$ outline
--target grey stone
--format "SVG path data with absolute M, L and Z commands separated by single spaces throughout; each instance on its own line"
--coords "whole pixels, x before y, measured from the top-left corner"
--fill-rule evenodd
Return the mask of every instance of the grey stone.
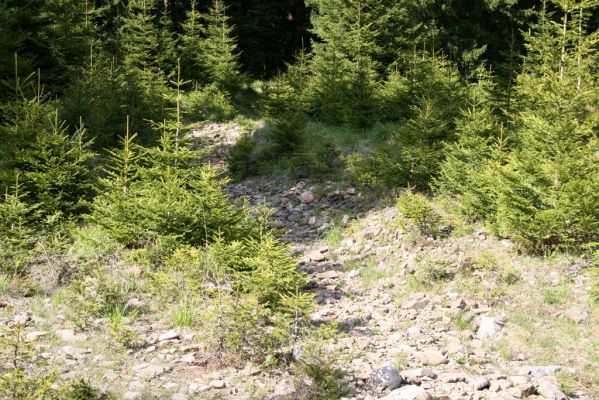
M 394 390 L 386 396 L 381 399 L 383 400 L 429 400 L 433 398 L 423 387 L 414 385 L 408 385 L 395 390 Z
M 212 380 L 209 384 L 210 387 L 214 389 L 224 389 L 226 386 L 226 382 L 223 380 Z
M 392 390 L 400 387 L 403 382 L 403 380 L 398 371 L 395 367 L 391 366 L 386 366 L 379 369 L 372 373 L 371 377 L 376 386 L 382 389 L 385 388 Z
M 429 368 L 416 368 L 414 369 L 410 369 L 401 371 L 400 375 L 405 383 L 412 384 L 420 384 L 423 380 L 423 378 L 434 379 L 438 376 Z
M 558 387 L 552 383 L 547 381 L 542 381 L 536 388 L 537 393 L 546 399 L 551 400 L 566 400 L 568 399 L 566 395 L 558 389 Z
M 486 389 L 490 387 L 490 382 L 487 378 L 481 377 L 473 379 L 469 382 L 470 384 L 474 390 L 482 390 Z
M 565 311 L 562 315 L 566 318 L 572 321 L 577 323 L 585 321 L 589 316 L 589 311 L 587 307 L 583 306 L 575 306 Z
M 424 365 L 432 366 L 436 366 L 448 363 L 448 359 L 440 351 L 432 349 L 429 349 L 420 354 L 419 357 L 421 361 Z
M 314 195 L 312 191 L 307 190 L 307 191 L 302 192 L 299 196 L 299 201 L 303 204 L 308 204 L 313 202 L 315 198 L 314 199 Z
M 480 339 L 489 339 L 495 337 L 499 332 L 501 328 L 494 317 L 490 317 L 482 316 L 481 319 L 478 331 L 477 332 L 477 337 Z
M 167 331 L 162 333 L 158 338 L 158 340 L 159 342 L 171 340 L 175 340 L 180 338 L 180 334 L 177 331 L 173 330 L 169 330 Z

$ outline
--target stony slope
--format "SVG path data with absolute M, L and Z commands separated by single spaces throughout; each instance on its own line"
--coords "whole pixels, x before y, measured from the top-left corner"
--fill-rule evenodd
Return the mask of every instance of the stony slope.
M 288 181 L 281 178 L 264 178 L 229 184 L 227 189 L 233 197 L 245 196 L 254 204 L 273 208 L 273 224 L 283 230 L 299 259 L 299 268 L 309 274 L 316 304 L 311 318 L 313 325 L 334 327 L 334 335 L 324 338 L 320 346 L 347 374 L 343 384 L 351 390 L 346 398 L 359 399 L 591 399 L 599 397 L 599 312 L 588 304 L 589 283 L 584 260 L 563 256 L 542 260 L 520 255 L 509 241 L 500 241 L 487 235 L 482 227 L 440 239 L 427 238 L 412 229 L 395 207 L 373 199 L 346 184 L 333 182 Z M 35 341 L 37 357 L 48 361 L 63 378 L 83 378 L 126 399 L 294 399 L 307 398 L 292 370 L 263 370 L 241 359 L 227 365 L 215 363 L 196 330 L 172 327 L 169 312 L 157 299 L 141 297 L 131 305 L 146 310 L 131 325 L 132 335 L 143 344 L 126 352 L 115 351 L 113 340 L 100 330 L 106 320 L 96 320 L 96 331 L 79 331 L 63 316 L 59 291 L 51 295 L 40 295 L 29 298 L 3 297 L 0 319 L 2 325 L 23 323 L 26 340 Z M 212 161 L 217 164 L 225 162 L 228 148 L 239 135 L 238 126 L 209 124 L 194 134 L 200 143 L 213 145 Z M 296 355 L 301 355 L 306 344 L 297 343 Z M 142 276 L 142 271 L 131 270 L 126 273 Z

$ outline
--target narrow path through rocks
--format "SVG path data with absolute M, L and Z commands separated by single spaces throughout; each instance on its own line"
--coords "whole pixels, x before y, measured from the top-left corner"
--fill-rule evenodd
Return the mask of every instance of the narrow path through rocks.
M 365 199 L 353 187 L 332 182 L 287 181 L 283 178 L 270 179 L 254 179 L 230 184 L 227 188 L 232 197 L 246 196 L 253 205 L 265 205 L 273 210 L 273 224 L 285 232 L 284 238 L 292 243 L 295 251 L 300 257 L 300 269 L 308 273 L 318 294 L 316 298 L 317 306 L 312 318 L 315 323 L 335 321 L 343 332 L 331 350 L 339 353 L 343 369 L 349 372 L 348 383 L 354 390 L 351 398 L 399 400 L 422 399 L 546 399 L 559 400 L 568 398 L 560 389 L 556 374 L 567 369 L 559 365 L 540 366 L 530 365 L 524 352 L 515 352 L 496 357 L 505 329 L 505 317 L 489 305 L 455 292 L 427 293 L 426 288 L 412 289 L 408 276 L 414 260 L 421 255 L 440 253 L 450 258 L 463 258 L 453 242 L 442 243 L 434 241 L 424 246 L 413 246 L 408 238 L 394 225 L 395 211 Z M 195 136 L 218 146 L 213 156 L 217 164 L 226 163 L 227 147 L 235 141 L 226 139 L 233 126 L 211 126 Z M 330 229 L 352 225 L 347 237 L 330 237 Z M 582 392 L 574 392 L 570 398 L 591 399 Z M 480 236 L 480 243 L 469 243 L 484 247 L 488 238 Z M 393 274 L 385 275 L 390 266 Z M 471 322 L 458 326 L 461 320 Z M 285 398 L 294 398 L 292 394 L 287 394 Z

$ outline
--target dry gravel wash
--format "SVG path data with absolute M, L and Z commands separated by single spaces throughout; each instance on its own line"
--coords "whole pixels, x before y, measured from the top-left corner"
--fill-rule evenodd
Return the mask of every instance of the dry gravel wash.
M 431 287 L 419 285 L 411 278 L 420 256 L 441 258 L 457 265 L 466 265 L 473 255 L 491 251 L 499 253 L 514 264 L 524 266 L 526 260 L 512 251 L 511 243 L 491 238 L 482 233 L 439 241 L 414 237 L 398 224 L 400 217 L 394 208 L 375 204 L 352 188 L 331 182 L 316 183 L 264 179 L 231 184 L 226 188 L 233 197 L 247 196 L 253 204 L 266 205 L 274 210 L 273 225 L 283 229 L 300 261 L 299 268 L 309 274 L 317 305 L 312 317 L 313 323 L 336 322 L 343 333 L 328 344 L 330 354 L 338 354 L 338 366 L 349 372 L 344 382 L 353 389 L 348 398 L 400 400 L 425 399 L 592 399 L 598 388 L 588 387 L 574 390 L 567 396 L 561 391 L 558 376 L 579 374 L 580 355 L 569 353 L 553 357 L 560 365 L 534 363 L 536 353 L 517 340 L 518 325 L 513 323 L 510 302 L 522 302 L 522 297 L 506 295 L 498 302 L 486 295 L 497 288 L 493 280 L 481 274 L 476 290 L 465 290 L 457 281 Z M 241 359 L 239 368 L 213 364 L 196 332 L 188 329 L 172 329 L 167 319 L 142 314 L 132 327 L 136 336 L 144 338 L 145 347 L 122 354 L 114 351 L 111 341 L 96 332 L 79 332 L 70 327 L 64 316 L 41 311 L 52 308 L 52 299 L 2 299 L 1 324 L 21 323 L 25 326 L 26 340 L 37 341 L 37 356 L 58 367 L 62 378 L 86 378 L 102 388 L 116 392 L 124 399 L 162 398 L 176 400 L 205 399 L 299 399 L 293 376 L 287 371 L 263 371 Z M 597 312 L 587 307 L 587 278 L 580 271 L 585 266 L 575 260 L 538 270 L 522 270 L 518 293 L 525 294 L 535 289 L 538 282 L 557 283 L 564 273 L 572 276 L 572 293 L 576 303 L 550 310 L 553 320 L 589 328 L 590 337 L 577 337 L 579 348 L 597 346 Z M 204 131 L 194 133 L 199 139 L 206 135 L 214 144 L 238 131 L 235 126 L 210 124 Z M 218 147 L 216 161 L 227 156 L 226 144 Z M 544 330 L 543 324 L 533 322 L 534 329 Z M 332 228 L 340 232 L 338 236 L 327 234 Z M 107 321 L 98 320 L 99 329 Z

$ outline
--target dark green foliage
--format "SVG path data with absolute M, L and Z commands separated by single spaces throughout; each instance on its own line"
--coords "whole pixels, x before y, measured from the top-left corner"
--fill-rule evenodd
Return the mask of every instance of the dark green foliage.
M 206 80 L 206 73 L 203 69 L 202 52 L 198 51 L 201 49 L 203 39 L 202 32 L 203 34 L 202 16 L 198 9 L 198 4 L 197 0 L 191 0 L 191 9 L 185 14 L 185 19 L 181 25 L 181 32 L 179 36 L 178 49 L 182 63 L 182 74 L 185 79 L 202 82 Z
M 92 186 L 95 179 L 95 173 L 91 163 L 95 155 L 90 150 L 91 143 L 85 138 L 85 130 L 82 126 L 73 134 L 68 133 L 64 123 L 59 122 L 57 112 L 50 114 L 52 105 L 48 102 L 39 83 L 34 97 L 28 98 L 22 93 L 21 88 L 17 88 L 19 98 L 11 106 L 12 114 L 7 122 L 0 128 L 0 137 L 6 144 L 0 169 L 0 185 L 5 188 L 14 184 L 16 175 L 20 175 L 20 180 L 27 204 L 36 205 L 36 217 L 50 224 L 74 217 L 86 210 L 93 193 Z
M 378 119 L 379 105 L 377 93 L 379 76 L 373 56 L 378 50 L 376 39 L 378 27 L 375 23 L 383 12 L 382 3 L 378 0 L 361 1 L 345 0 L 334 1 L 314 1 L 307 3 L 313 8 L 312 15 L 313 32 L 320 40 L 313 43 L 313 57 L 311 61 L 310 102 L 317 116 L 324 121 L 331 122 L 346 123 L 358 126 L 367 126 Z
M 164 100 L 157 92 L 151 96 L 147 94 L 134 73 L 128 73 L 124 67 L 115 65 L 113 61 L 107 59 L 99 53 L 92 63 L 86 65 L 74 73 L 69 87 L 65 90 L 65 94 L 60 104 L 60 116 L 69 122 L 70 126 L 77 126 L 81 120 L 88 132 L 94 139 L 93 146 L 98 149 L 112 148 L 118 145 L 118 138 L 128 114 L 130 122 L 131 129 L 141 133 L 141 137 L 144 142 L 151 142 L 150 134 L 151 129 L 146 119 L 162 115 Z
M 242 78 L 239 70 L 239 66 L 237 48 L 233 34 L 233 28 L 230 24 L 226 6 L 224 0 L 214 0 L 207 15 L 205 15 L 206 23 L 204 37 L 200 44 L 203 55 L 201 62 L 210 82 L 213 82 L 219 89 L 228 91 L 233 94 L 238 88 L 241 83 Z
M 468 88 L 467 107 L 462 110 L 461 115 L 457 120 L 455 130 L 457 138 L 455 142 L 447 143 L 445 147 L 445 159 L 440 166 L 439 175 L 434 184 L 435 189 L 439 192 L 455 197 L 458 209 L 463 214 L 473 219 L 477 219 L 493 215 L 495 206 L 494 202 L 493 171 L 501 161 L 503 150 L 502 128 L 495 113 L 492 96 L 493 90 L 492 81 L 484 75 L 480 75 L 477 82 L 470 84 Z
M 143 87 L 151 94 L 157 90 L 160 85 L 164 85 L 165 81 L 164 73 L 160 68 L 159 56 L 160 46 L 160 32 L 156 22 L 157 18 L 154 14 L 154 2 L 145 0 L 130 0 L 127 4 L 125 13 L 120 22 L 120 54 L 122 61 L 128 72 L 135 74 L 137 78 L 141 80 Z
M 254 139 L 249 133 L 245 133 L 229 151 L 229 158 L 228 167 L 233 176 L 237 178 L 244 178 L 250 175 L 250 172 L 253 172 L 252 165 L 255 161 L 255 154 L 254 153 L 256 146 Z
M 345 158 L 346 166 L 346 170 L 351 181 L 363 188 L 380 191 L 389 188 L 398 187 L 406 182 L 406 177 L 405 172 L 397 151 L 393 148 L 382 145 L 369 154 L 352 153 Z
M 185 118 L 191 121 L 197 122 L 205 120 L 219 122 L 231 120 L 235 116 L 236 111 L 231 101 L 229 93 L 220 89 L 214 85 L 208 85 L 202 88 L 194 90 L 188 93 L 183 101 L 183 111 Z
M 210 167 L 193 165 L 192 159 L 199 157 L 198 153 L 186 149 L 180 141 L 183 136 L 177 137 L 178 130 L 165 129 L 159 146 L 151 149 L 140 148 L 133 143 L 134 136 L 125 135 L 122 149 L 111 152 L 111 162 L 107 170 L 108 177 L 102 180 L 102 193 L 96 198 L 90 220 L 104 227 L 114 239 L 128 246 L 143 246 L 163 236 L 175 236 L 183 243 L 197 245 L 208 242 L 216 235 L 222 234 L 228 240 L 239 238 L 251 231 L 252 222 L 247 209 L 235 207 L 222 190 L 223 182 L 216 179 L 217 172 Z

